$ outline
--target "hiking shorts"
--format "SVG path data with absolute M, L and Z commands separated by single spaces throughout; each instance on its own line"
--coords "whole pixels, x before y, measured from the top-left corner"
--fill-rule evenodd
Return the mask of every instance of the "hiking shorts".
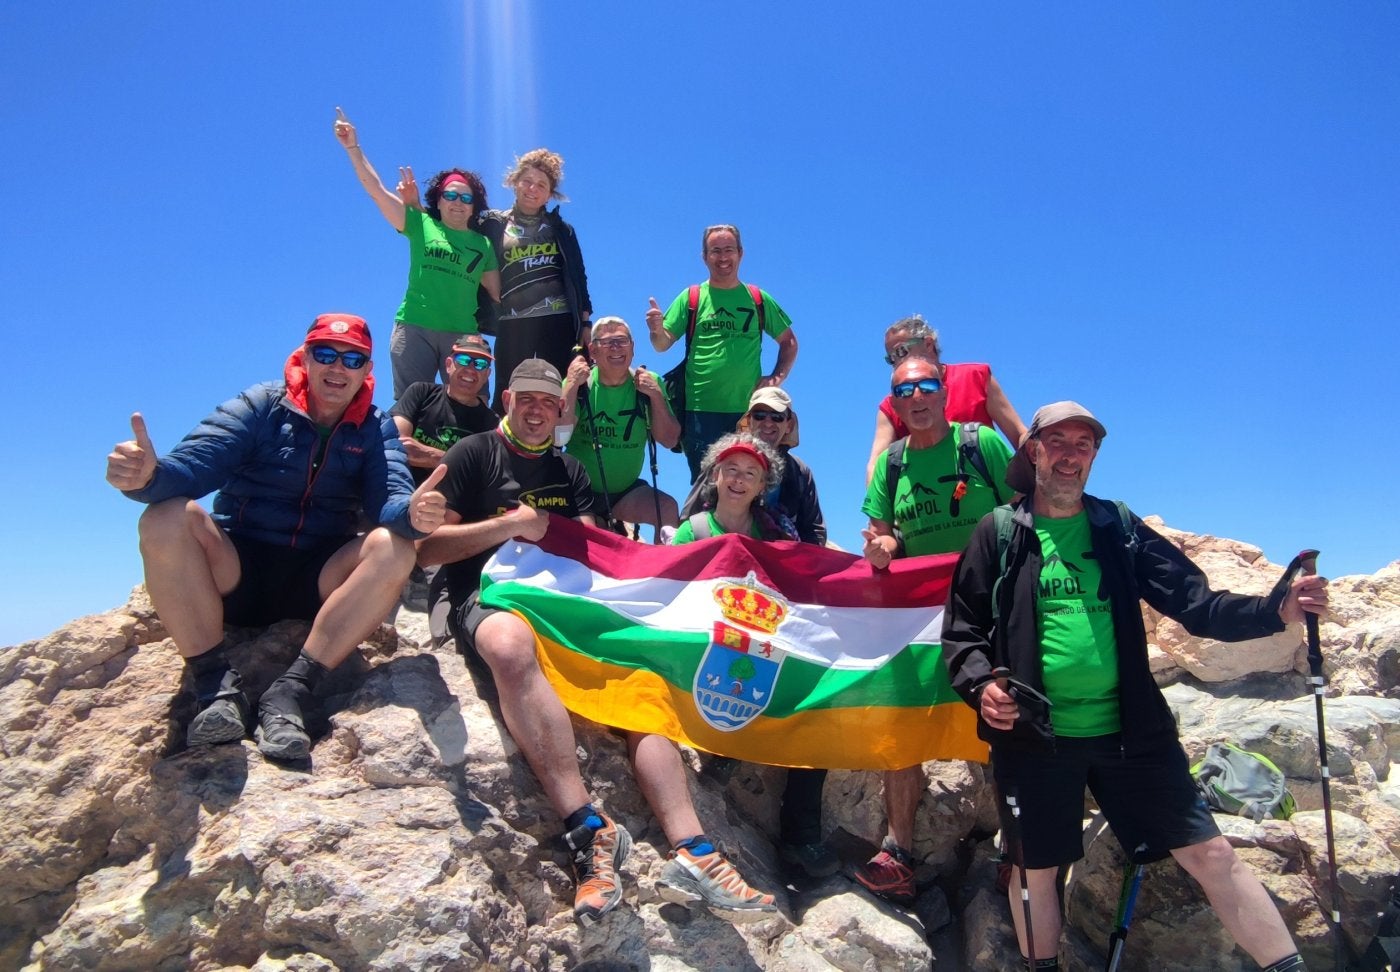
M 1009 849 L 1031 869 L 1057 867 L 1083 858 L 1084 787 L 1088 786 L 1126 855 L 1145 861 L 1163 858 L 1172 850 L 1201 843 L 1221 834 L 1190 776 L 1188 759 L 1179 742 L 1172 738 L 1146 751 L 1129 755 L 1123 752 L 1119 733 L 1087 738 L 1057 737 L 1052 753 L 993 746 L 992 767 L 998 789 L 1003 831 L 1010 836 Z M 1004 801 L 1008 793 L 1016 797 L 1021 809 L 1019 829 Z
M 322 604 L 319 588 L 320 575 L 327 562 L 352 538 L 332 540 L 307 549 L 294 548 L 281 544 L 264 543 L 229 532 L 228 536 L 238 553 L 240 564 L 240 579 L 238 585 L 223 597 L 225 623 L 236 626 L 263 627 L 284 619 L 314 620 Z
M 494 614 L 503 613 L 498 609 L 482 606 L 479 601 L 479 592 L 474 591 L 462 602 L 453 604 L 444 590 L 433 601 L 430 613 L 430 629 L 436 644 L 442 644 L 449 635 L 456 643 L 458 651 L 469 658 L 479 658 L 475 645 L 476 630 L 484 620 Z
M 594 509 L 595 513 L 614 508 L 620 501 L 638 488 L 646 485 L 642 479 L 637 479 L 619 491 L 605 495 L 595 490 L 594 494 Z

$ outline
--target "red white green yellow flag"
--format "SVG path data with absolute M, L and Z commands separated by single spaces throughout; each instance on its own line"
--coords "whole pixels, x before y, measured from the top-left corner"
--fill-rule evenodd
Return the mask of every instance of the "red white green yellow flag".
M 977 739 L 974 713 L 951 689 L 937 639 L 955 555 L 905 559 L 880 572 L 853 555 L 796 542 L 762 542 L 730 534 L 676 547 L 647 546 L 559 517 L 551 517 L 549 531 L 540 543 L 508 542 L 492 557 L 483 577 L 482 603 L 521 614 L 535 632 L 542 669 L 568 709 L 595 722 L 628 730 L 656 733 L 708 752 L 766 764 L 859 769 L 895 769 L 934 759 L 986 760 L 987 746 Z

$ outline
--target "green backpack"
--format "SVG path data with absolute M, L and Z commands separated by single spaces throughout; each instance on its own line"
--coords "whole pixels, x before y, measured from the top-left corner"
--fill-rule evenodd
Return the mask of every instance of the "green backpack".
M 1250 818 L 1257 823 L 1268 817 L 1287 820 L 1296 810 L 1296 802 L 1286 787 L 1286 778 L 1277 765 L 1263 755 L 1224 742 L 1212 744 L 1202 759 L 1190 768 L 1199 792 L 1208 805 L 1214 809 Z

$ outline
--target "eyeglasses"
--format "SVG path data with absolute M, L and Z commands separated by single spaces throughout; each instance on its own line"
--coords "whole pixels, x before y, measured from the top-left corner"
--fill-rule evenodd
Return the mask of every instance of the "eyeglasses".
M 754 410 L 749 412 L 750 421 L 761 422 L 768 422 L 781 423 L 787 420 L 787 412 L 776 412 L 764 410 Z
M 895 346 L 893 350 L 883 358 L 887 364 L 893 365 L 905 359 L 912 352 L 913 348 L 923 343 L 923 339 L 911 339 L 902 342 Z
M 466 353 L 457 353 L 452 356 L 453 362 L 460 367 L 471 367 L 478 371 L 484 371 L 491 367 L 493 359 L 487 357 L 477 356 Z
M 313 360 L 319 364 L 328 366 L 340 361 L 348 370 L 359 370 L 369 361 L 370 355 L 364 352 L 355 350 L 339 351 L 329 346 L 323 345 L 318 345 L 310 348 L 310 354 Z
M 441 200 L 450 202 L 459 200 L 464 203 L 471 203 L 474 199 L 474 195 L 470 192 L 461 192 L 453 190 L 442 191 L 440 195 Z
M 740 250 L 736 247 L 728 246 L 726 247 L 710 247 L 707 251 L 709 255 L 716 256 L 733 256 L 738 254 Z
M 592 346 L 608 350 L 621 349 L 633 344 L 631 338 L 625 337 L 614 337 L 616 338 L 594 339 L 589 342 Z
M 929 378 L 919 380 L 899 383 L 892 386 L 892 394 L 899 398 L 910 398 L 914 396 L 916 390 L 928 395 L 936 394 L 943 390 L 943 384 L 941 380 L 936 378 Z

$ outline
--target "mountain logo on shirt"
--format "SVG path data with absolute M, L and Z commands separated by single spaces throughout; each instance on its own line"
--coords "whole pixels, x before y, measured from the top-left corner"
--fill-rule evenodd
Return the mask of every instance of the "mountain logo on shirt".
M 1053 564 L 1060 564 L 1066 569 L 1075 573 L 1083 573 L 1083 569 L 1077 566 L 1073 563 L 1064 559 L 1057 553 L 1053 553 L 1048 557 L 1044 559 L 1044 567 L 1048 567 Z
M 919 482 L 914 482 L 911 488 L 911 494 L 916 495 L 937 495 L 937 491 L 925 486 Z

